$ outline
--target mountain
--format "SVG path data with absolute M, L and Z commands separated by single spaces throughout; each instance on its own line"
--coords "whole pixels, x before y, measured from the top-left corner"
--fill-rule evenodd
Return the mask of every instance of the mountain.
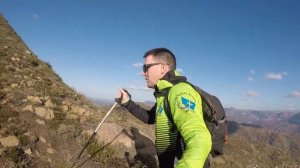
M 136 167 L 157 167 L 154 143 L 154 125 L 146 125 L 134 117 L 124 108 L 118 105 L 107 104 L 97 105 L 65 84 L 59 75 L 55 73 L 50 64 L 41 60 L 26 45 L 1 14 L 0 19 L 0 159 L 1 167 L 56 167 L 61 168 L 79 166 L 88 168 L 93 167 Z M 228 142 L 225 146 L 224 155 L 214 159 L 214 167 L 300 167 L 299 157 L 300 140 L 295 137 L 279 133 L 252 123 L 242 124 L 233 121 L 229 122 Z M 109 111 L 111 112 L 99 129 L 92 142 L 88 141 L 94 130 Z M 299 121 L 297 114 L 295 118 L 285 118 L 288 123 L 296 125 Z M 89 142 L 80 158 L 77 157 L 85 145 Z M 149 108 L 146 103 L 139 103 L 142 107 Z M 254 113 L 252 117 L 258 117 Z
M 255 125 L 269 129 L 275 131 L 279 133 L 284 133 L 295 136 L 299 136 L 300 138 L 300 112 L 277 111 L 269 111 L 247 110 L 242 110 L 234 108 L 226 108 L 225 110 L 227 114 L 228 119 L 240 123 Z
M 110 105 L 114 103 L 114 101 L 112 100 L 103 99 L 99 98 L 93 98 L 89 97 L 87 98 L 95 104 L 101 106 Z
M 300 139 L 295 137 L 284 134 L 280 134 L 264 128 L 239 124 L 239 123 L 230 120 L 229 125 L 229 142 L 225 146 L 225 155 L 224 155 L 217 159 L 217 163 L 220 163 L 215 167 L 270 167 L 268 168 L 277 167 L 300 167 L 300 149 L 299 151 L 300 143 Z
M 112 105 L 114 102 L 114 100 L 111 100 L 99 98 L 93 98 L 89 97 L 87 98 L 95 104 L 101 106 Z M 139 102 L 139 104 L 143 104 L 144 106 L 151 107 L 155 105 L 155 102 L 151 101 L 145 101 L 143 102 Z

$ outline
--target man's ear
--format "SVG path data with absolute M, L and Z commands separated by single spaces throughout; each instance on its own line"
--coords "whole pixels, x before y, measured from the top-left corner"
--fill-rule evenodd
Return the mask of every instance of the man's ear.
M 168 65 L 164 64 L 161 64 L 162 68 L 161 69 L 161 74 L 166 74 L 169 70 L 169 69 Z

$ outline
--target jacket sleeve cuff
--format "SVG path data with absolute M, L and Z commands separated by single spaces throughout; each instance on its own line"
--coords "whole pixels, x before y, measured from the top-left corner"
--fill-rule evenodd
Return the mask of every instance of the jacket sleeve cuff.
M 131 103 L 133 101 L 130 99 L 125 103 L 120 105 L 127 108 Z

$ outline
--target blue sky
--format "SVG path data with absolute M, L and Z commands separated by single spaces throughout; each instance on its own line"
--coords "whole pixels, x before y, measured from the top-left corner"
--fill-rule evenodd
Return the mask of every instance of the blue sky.
M 147 1 L 141 0 L 113 0 L 109 1 L 83 0 L 48 1 L 32 0 L 0 0 L 0 11 L 26 43 L 31 50 L 43 60 L 50 63 L 56 71 L 68 85 L 90 97 L 113 100 L 119 87 L 127 88 L 135 101 L 154 101 L 152 90 L 147 89 L 143 77 L 140 75 L 144 52 L 152 48 L 165 47 L 173 51 L 176 55 L 178 68 L 184 76 L 188 77 L 189 81 L 220 98 L 225 107 L 233 107 L 245 109 L 286 110 L 300 109 L 300 1 L 296 0 L 212 0 L 208 1 L 176 0 Z

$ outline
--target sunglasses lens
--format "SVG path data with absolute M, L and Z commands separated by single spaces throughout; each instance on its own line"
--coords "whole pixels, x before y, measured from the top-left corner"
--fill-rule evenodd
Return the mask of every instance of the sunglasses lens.
M 143 70 L 144 74 L 146 71 L 147 73 L 148 67 L 147 65 L 143 65 Z
M 156 65 L 161 64 L 163 63 L 153 63 L 151 64 L 144 64 L 143 67 L 143 72 L 146 73 L 150 67 Z

